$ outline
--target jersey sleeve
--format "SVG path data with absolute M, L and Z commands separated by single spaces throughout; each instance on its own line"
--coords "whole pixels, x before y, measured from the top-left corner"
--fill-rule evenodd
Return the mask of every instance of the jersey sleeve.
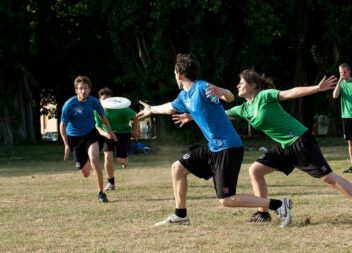
M 64 123 L 65 124 L 67 124 L 69 121 L 69 117 L 68 108 L 67 101 L 62 108 L 61 117 L 60 121 Z
M 262 99 L 269 102 L 277 101 L 278 99 L 278 95 L 280 91 L 276 89 L 268 89 L 264 90 L 259 93 Z
M 103 126 L 102 122 L 99 117 L 99 115 L 95 110 L 94 113 L 94 118 L 96 123 L 95 126 L 101 128 L 103 128 Z
M 93 97 L 92 96 L 93 106 L 94 104 L 94 109 L 99 115 L 103 115 L 104 113 L 104 109 L 101 104 L 99 100 L 97 98 Z
M 177 110 L 178 112 L 183 113 L 188 113 L 188 111 L 184 103 L 182 98 L 183 92 L 184 91 L 182 91 L 175 100 L 171 103 L 173 108 Z
M 227 110 L 226 109 L 226 114 L 231 117 L 234 118 L 240 118 L 242 117 L 241 112 L 242 106 L 236 106 L 232 108 L 231 108 Z

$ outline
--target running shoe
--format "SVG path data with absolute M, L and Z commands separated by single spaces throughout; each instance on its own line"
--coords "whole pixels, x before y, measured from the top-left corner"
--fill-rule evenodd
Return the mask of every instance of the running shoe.
M 343 173 L 352 173 L 352 167 L 349 167 L 349 168 L 343 171 Z
M 99 192 L 98 196 L 99 200 L 101 203 L 105 203 L 109 202 L 109 201 L 106 194 L 103 192 Z
M 104 191 L 115 190 L 115 185 L 110 183 L 108 183 L 104 189 Z
M 280 225 L 281 228 L 288 226 L 291 222 L 292 217 L 291 214 L 292 202 L 291 200 L 287 198 L 283 198 L 282 200 L 281 198 L 282 204 L 275 212 L 280 218 L 281 218 L 282 222 Z
M 245 221 L 250 222 L 270 222 L 271 220 L 271 218 L 270 213 L 266 212 L 265 213 L 258 211 L 254 213 L 250 218 Z
M 179 217 L 175 214 L 172 214 L 168 216 L 168 217 L 161 221 L 155 224 L 154 226 L 158 226 L 173 225 L 190 225 L 190 220 L 187 216 L 183 218 Z

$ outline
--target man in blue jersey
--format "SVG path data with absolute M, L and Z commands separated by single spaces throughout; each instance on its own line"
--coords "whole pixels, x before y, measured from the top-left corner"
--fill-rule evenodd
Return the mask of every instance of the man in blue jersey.
M 291 208 L 292 204 L 290 199 L 285 198 L 281 200 L 273 199 L 267 199 L 245 194 L 236 194 L 236 189 L 238 177 L 244 153 L 242 141 L 227 116 L 219 100 L 220 99 L 230 103 L 234 98 L 233 94 L 227 89 L 214 89 L 214 86 L 205 81 L 197 80 L 199 68 L 199 63 L 192 55 L 186 54 L 177 55 L 174 73 L 176 81 L 181 91 L 175 101 L 156 106 L 151 106 L 143 102 L 140 103 L 144 106 L 144 110 L 138 113 L 137 117 L 141 118 L 154 114 L 160 114 L 189 113 L 200 128 L 208 142 L 208 146 L 201 146 L 185 154 L 177 161 L 172 164 L 171 170 L 173 187 L 176 205 L 175 212 L 163 220 L 154 225 L 159 226 L 174 224 L 185 225 L 190 225 L 190 220 L 187 215 L 186 200 L 187 190 L 188 186 L 187 177 L 191 173 L 198 177 L 207 180 L 213 177 L 214 187 L 221 206 L 232 207 L 247 207 L 251 208 L 260 207 L 265 207 L 275 211 L 279 215 L 282 220 L 281 226 L 287 226 L 291 221 Z
M 65 146 L 64 155 L 64 159 L 66 162 L 69 158 L 70 151 L 72 150 L 76 168 L 79 169 L 84 177 L 88 177 L 90 173 L 90 170 L 93 170 L 97 187 L 99 191 L 98 196 L 100 202 L 108 202 L 107 197 L 103 190 L 103 177 L 102 170 L 99 163 L 99 133 L 95 127 L 94 112 L 95 110 L 99 114 L 100 118 L 107 128 L 109 134 L 109 138 L 117 140 L 115 135 L 112 133 L 110 125 L 104 114 L 104 110 L 97 98 L 89 96 L 91 89 L 91 82 L 89 78 L 85 76 L 77 76 L 74 81 L 74 87 L 77 95 L 66 101 L 62 109 L 62 112 L 60 126 L 60 132 Z

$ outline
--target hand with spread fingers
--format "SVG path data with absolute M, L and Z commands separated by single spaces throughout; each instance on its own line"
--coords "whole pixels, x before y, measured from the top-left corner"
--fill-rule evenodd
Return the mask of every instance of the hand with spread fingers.
M 193 120 L 190 114 L 184 113 L 182 114 L 174 114 L 173 113 L 172 118 L 175 124 L 180 124 L 179 128 L 180 127 L 181 127 L 187 123 Z
M 327 79 L 325 75 L 323 79 L 322 79 L 318 85 L 319 91 L 324 91 L 332 89 L 334 89 L 336 85 L 338 80 L 337 77 L 336 77 L 332 75 L 328 78 Z
M 142 101 L 139 101 L 140 104 L 144 106 L 144 109 L 138 113 L 136 114 L 138 115 L 136 115 L 138 119 L 141 119 L 146 117 L 152 114 L 151 107 L 150 105 Z

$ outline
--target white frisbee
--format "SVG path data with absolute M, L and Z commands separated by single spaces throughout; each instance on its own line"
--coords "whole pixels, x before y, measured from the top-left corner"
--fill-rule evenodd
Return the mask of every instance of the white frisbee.
M 131 105 L 131 101 L 129 99 L 122 97 L 111 97 L 103 100 L 101 100 L 101 103 L 104 108 L 111 109 L 121 109 L 129 107 Z

